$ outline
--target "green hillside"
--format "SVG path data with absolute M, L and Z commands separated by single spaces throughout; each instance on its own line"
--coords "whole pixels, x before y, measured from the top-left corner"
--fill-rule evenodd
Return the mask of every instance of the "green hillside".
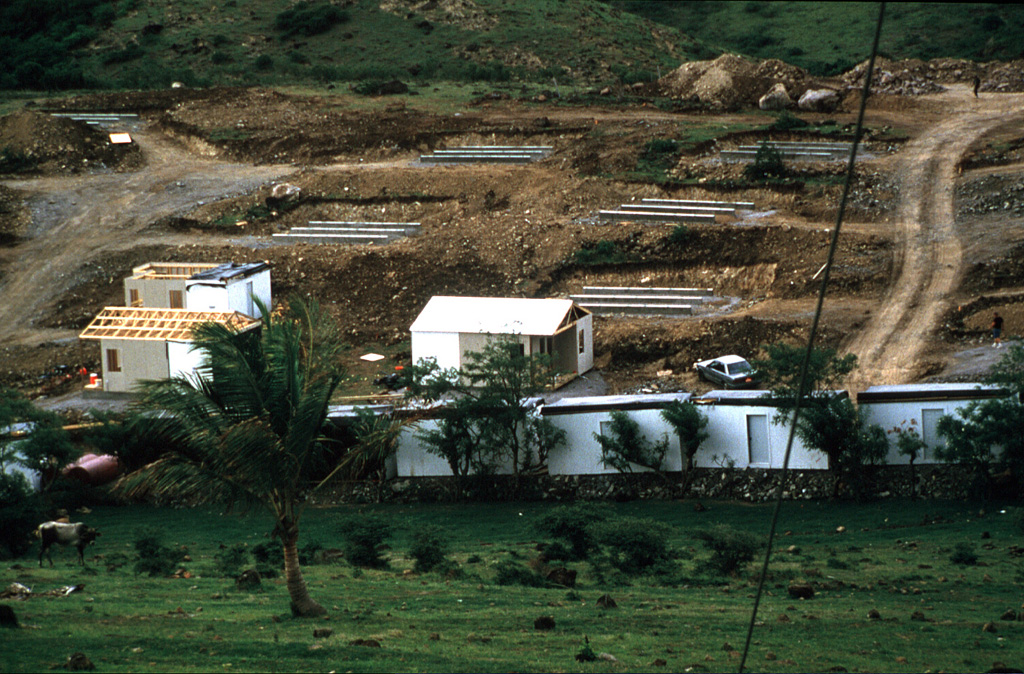
M 858 2 L 776 2 L 608 0 L 610 5 L 677 29 L 718 49 L 763 58 L 778 58 L 819 75 L 831 75 L 848 69 L 868 56 L 880 3 Z M 1020 59 L 1024 54 L 1024 6 L 1017 3 L 941 3 L 891 2 L 887 4 L 880 45 L 882 54 L 894 59 L 960 58 L 981 61 Z
M 164 87 L 177 80 L 189 85 L 312 84 L 398 79 L 409 82 L 452 81 L 525 81 L 546 84 L 597 85 L 650 80 L 688 60 L 712 58 L 724 51 L 779 58 L 824 75 L 849 67 L 866 56 L 877 3 L 746 2 L 657 2 L 633 0 L 305 0 L 230 0 L 214 3 L 184 0 L 9 0 L 0 4 L 0 89 L 44 90 Z M 891 3 L 884 32 L 883 52 L 893 58 L 946 56 L 986 60 L 1016 59 L 1024 48 L 1024 7 L 1015 4 Z

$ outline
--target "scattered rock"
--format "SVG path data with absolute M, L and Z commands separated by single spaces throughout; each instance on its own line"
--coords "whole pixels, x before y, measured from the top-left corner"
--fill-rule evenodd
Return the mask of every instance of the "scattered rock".
M 800 599 L 812 599 L 815 595 L 815 591 L 813 587 L 810 583 L 803 581 L 793 581 L 788 587 L 788 593 L 790 597 Z
M 554 618 L 551 616 L 540 616 L 534 620 L 534 626 L 536 630 L 545 631 L 554 629 L 556 625 Z
M 577 570 L 572 570 L 562 567 L 557 567 L 548 572 L 546 579 L 550 582 L 569 588 L 575 587 L 577 574 Z
M 928 619 L 923 612 L 918 610 L 912 613 L 910 618 L 912 621 L 916 621 L 927 622 Z
M 1003 613 L 1000 620 L 1007 621 L 1016 621 L 1018 618 L 1018 613 L 1013 609 L 1009 609 Z
M 236 579 L 236 589 L 243 591 L 251 591 L 261 587 L 261 578 L 259 573 L 254 569 L 249 569 L 242 572 Z
M 758 106 L 761 110 L 772 111 L 780 111 L 792 107 L 793 102 L 787 92 L 784 84 L 780 82 L 774 85 L 766 94 L 759 99 Z
M 807 90 L 799 99 L 797 105 L 801 110 L 815 112 L 833 112 L 838 106 L 841 99 L 838 92 L 830 89 L 819 89 L 817 90 Z
M 598 654 L 598 659 L 613 663 L 617 663 L 620 661 L 616 657 L 609 653 L 603 652 Z
M 611 596 L 607 594 L 602 594 L 597 600 L 596 604 L 599 608 L 604 609 L 613 609 L 617 608 L 617 604 Z
M 64 666 L 67 669 L 71 671 L 90 671 L 95 669 L 95 666 L 89 658 L 83 653 L 77 652 L 69 656 Z
M 381 644 L 377 641 L 372 639 L 356 639 L 352 641 L 351 640 L 350 645 L 354 646 L 358 646 L 372 648 L 382 648 Z
M 879 612 L 875 609 L 870 609 L 867 615 L 868 619 L 873 620 L 881 620 L 881 616 Z
M 667 665 L 667 661 L 661 658 L 656 658 L 651 664 L 651 666 L 662 667 Z
M 0 628 L 18 628 L 19 625 L 17 617 L 11 606 L 4 604 L 0 605 Z
M 995 623 L 990 621 L 985 623 L 982 628 L 982 631 L 988 633 L 997 633 L 998 631 L 996 627 Z
M 313 637 L 316 639 L 324 639 L 329 637 L 333 634 L 333 630 L 330 628 L 317 628 L 313 630 Z

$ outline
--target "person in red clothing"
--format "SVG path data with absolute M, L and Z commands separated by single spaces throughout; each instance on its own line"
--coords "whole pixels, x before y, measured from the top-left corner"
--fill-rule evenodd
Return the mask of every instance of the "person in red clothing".
M 995 312 L 991 325 L 992 336 L 994 340 L 993 346 L 997 348 L 1001 347 L 1001 334 L 1003 327 L 1003 319 L 998 312 Z

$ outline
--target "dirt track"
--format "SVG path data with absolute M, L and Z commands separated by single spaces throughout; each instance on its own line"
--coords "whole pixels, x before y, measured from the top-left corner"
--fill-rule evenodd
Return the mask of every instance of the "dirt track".
M 900 181 L 900 196 L 896 213 L 897 241 L 895 263 L 896 277 L 880 308 L 863 329 L 847 346 L 848 351 L 857 354 L 860 367 L 850 385 L 855 388 L 872 384 L 901 384 L 916 381 L 921 375 L 921 355 L 933 338 L 940 316 L 947 307 L 963 273 L 963 235 L 956 223 L 953 199 L 958 164 L 967 150 L 985 134 L 1000 126 L 1020 124 L 1024 117 L 1021 107 L 1024 97 L 1017 95 L 987 95 L 977 99 L 962 85 L 943 95 L 942 101 L 950 106 L 947 119 L 924 130 L 900 150 L 896 171 Z

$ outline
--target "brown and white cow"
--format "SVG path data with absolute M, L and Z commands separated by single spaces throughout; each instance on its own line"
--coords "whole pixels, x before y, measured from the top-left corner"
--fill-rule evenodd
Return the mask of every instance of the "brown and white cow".
M 52 568 L 53 562 L 49 550 L 52 545 L 57 544 L 63 546 L 75 546 L 78 550 L 80 562 L 84 567 L 84 550 L 86 546 L 93 542 L 100 534 L 96 529 L 80 522 L 76 523 L 70 523 L 51 521 L 39 525 L 36 532 L 42 542 L 39 557 L 39 566 L 42 566 L 43 555 L 46 554 Z

